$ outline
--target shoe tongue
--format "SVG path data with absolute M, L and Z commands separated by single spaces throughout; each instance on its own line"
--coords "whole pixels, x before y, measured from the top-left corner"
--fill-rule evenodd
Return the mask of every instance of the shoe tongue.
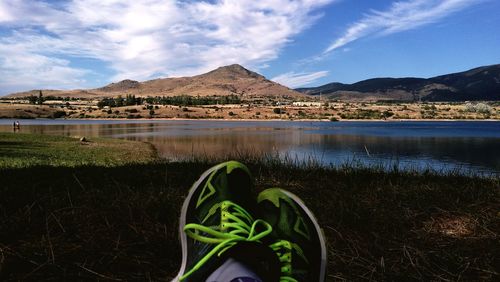
M 223 231 L 227 231 L 228 228 L 227 225 L 229 223 L 229 219 L 228 216 L 230 211 L 229 210 L 229 206 L 222 204 L 220 208 L 220 230 Z
M 247 266 L 265 281 L 278 282 L 281 274 L 281 264 L 274 251 L 264 244 L 257 242 L 240 242 L 225 253 L 224 252 L 224 257 L 229 258 L 229 257 L 239 261 Z

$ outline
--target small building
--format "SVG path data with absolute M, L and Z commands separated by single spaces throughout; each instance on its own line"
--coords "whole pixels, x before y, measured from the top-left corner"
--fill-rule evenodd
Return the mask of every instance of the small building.
M 321 107 L 322 105 L 322 103 L 320 102 L 293 102 L 293 106 L 308 107 Z

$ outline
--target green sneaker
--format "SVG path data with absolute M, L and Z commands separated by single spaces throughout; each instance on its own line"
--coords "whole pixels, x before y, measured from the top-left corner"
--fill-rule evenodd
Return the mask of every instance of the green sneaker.
M 273 232 L 265 239 L 271 249 L 273 249 L 279 258 L 281 263 L 281 277 L 280 281 L 306 281 L 315 282 L 317 281 L 324 282 L 326 273 L 326 247 L 324 235 L 311 211 L 306 206 L 297 196 L 287 191 L 277 188 L 272 188 L 264 191 L 259 194 L 257 200 L 260 217 L 267 222 L 273 227 Z
M 182 249 L 182 262 L 180 270 L 174 281 L 204 281 L 210 273 L 223 262 L 221 255 L 239 243 L 256 242 L 271 232 L 273 227 L 261 220 L 254 220 L 251 214 L 255 211 L 256 203 L 254 195 L 252 194 L 253 182 L 248 168 L 239 162 L 230 161 L 215 166 L 204 172 L 191 188 L 187 197 L 182 207 L 179 226 L 180 238 Z

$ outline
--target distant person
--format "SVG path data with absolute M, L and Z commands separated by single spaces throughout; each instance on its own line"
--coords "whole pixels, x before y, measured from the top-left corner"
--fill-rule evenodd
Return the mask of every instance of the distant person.
M 173 281 L 220 282 L 241 282 L 284 281 L 323 282 L 325 278 L 326 264 L 326 249 L 324 236 L 313 214 L 297 196 L 287 191 L 277 188 L 266 189 L 257 196 L 253 196 L 253 180 L 247 167 L 237 161 L 230 161 L 215 166 L 203 173 L 193 185 L 182 207 L 179 226 L 182 254 L 181 270 Z
M 20 130 L 20 125 L 19 121 L 16 121 L 15 124 L 15 128 L 16 126 L 17 130 Z

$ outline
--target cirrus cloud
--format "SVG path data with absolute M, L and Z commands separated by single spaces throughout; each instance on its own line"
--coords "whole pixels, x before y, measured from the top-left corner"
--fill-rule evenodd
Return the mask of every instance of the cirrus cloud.
M 279 75 L 271 79 L 272 80 L 281 84 L 287 86 L 291 88 L 295 88 L 309 84 L 319 79 L 328 75 L 329 71 L 318 71 L 316 72 L 308 73 L 302 72 L 298 73 L 294 72 L 290 72 Z
M 325 54 L 342 47 L 361 38 L 374 35 L 387 35 L 417 28 L 427 24 L 434 23 L 452 14 L 472 5 L 486 0 L 411 0 L 409 1 L 400 1 L 393 3 L 389 9 L 384 11 L 373 10 L 357 22 L 349 26 L 342 36 L 333 41 L 323 53 Z

